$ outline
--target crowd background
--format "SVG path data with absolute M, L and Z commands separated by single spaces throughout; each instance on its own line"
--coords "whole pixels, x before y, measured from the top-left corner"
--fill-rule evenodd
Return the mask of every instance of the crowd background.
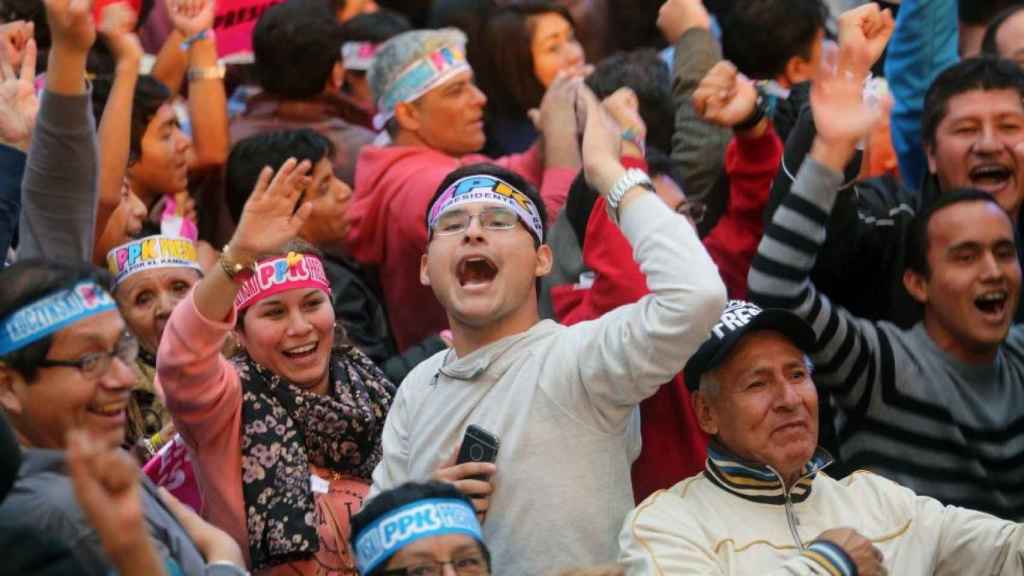
M 999 532 L 1000 573 L 1019 573 L 1024 502 L 1024 332 L 1020 332 L 1020 213 L 1024 188 L 1024 3 L 1006 0 L 0 0 L 0 403 L 5 415 L 0 547 L 15 554 L 2 573 L 277 574 L 487 573 L 688 573 L 719 552 L 734 526 L 694 524 L 681 540 L 665 516 L 705 513 L 677 492 L 682 480 L 702 476 L 726 491 L 745 465 L 754 483 L 781 480 L 786 496 L 801 483 L 775 470 L 772 450 L 737 450 L 771 418 L 802 402 L 775 398 L 762 420 L 733 433 L 714 419 L 724 358 L 691 373 L 708 340 L 766 309 L 786 311 L 808 327 L 812 344 L 791 336 L 812 374 L 814 445 L 795 468 L 851 482 L 864 469 L 975 517 L 925 509 L 911 519 L 975 523 L 981 536 L 953 532 L 912 536 L 939 539 L 931 561 L 870 547 L 859 533 L 794 533 L 799 556 L 783 573 L 879 574 L 882 564 L 957 574 L 945 552 L 960 545 L 970 559 Z M 451 528 L 382 547 L 374 535 L 415 507 L 451 518 Z M 466 463 L 456 458 L 468 424 L 482 425 L 501 439 L 495 461 Z M 888 508 L 903 502 L 884 485 L 872 493 Z

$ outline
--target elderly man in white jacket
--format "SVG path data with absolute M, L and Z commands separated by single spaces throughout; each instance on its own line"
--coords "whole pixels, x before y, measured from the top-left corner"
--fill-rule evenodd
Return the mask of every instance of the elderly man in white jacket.
M 627 518 L 620 535 L 621 559 L 629 574 L 804 575 L 870 576 L 879 574 L 957 576 L 967 574 L 1024 575 L 1024 532 L 1020 525 L 980 512 L 941 504 L 875 474 L 860 471 L 839 482 L 822 472 L 832 458 L 817 446 L 818 399 L 806 353 L 816 344 L 811 328 L 789 311 L 759 308 L 743 301 L 730 301 L 709 338 L 689 360 L 684 373 L 689 388 L 698 388 L 693 401 L 701 428 L 713 436 L 705 471 L 645 500 Z

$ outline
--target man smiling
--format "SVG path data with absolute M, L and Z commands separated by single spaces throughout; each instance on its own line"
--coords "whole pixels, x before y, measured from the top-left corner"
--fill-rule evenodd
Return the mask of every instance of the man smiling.
M 507 574 L 542 574 L 561 567 L 600 564 L 614 560 L 618 528 L 633 502 L 629 467 L 639 452 L 638 404 L 674 376 L 716 320 L 726 297 L 724 286 L 691 225 L 654 195 L 648 177 L 638 170 L 625 171 L 619 160 L 622 130 L 610 120 L 589 90 L 580 88 L 588 114 L 583 150 L 586 181 L 607 199 L 607 205 L 632 247 L 652 293 L 597 320 L 566 327 L 539 319 L 536 284 L 552 267 L 551 248 L 545 244 L 545 208 L 536 190 L 515 174 L 490 164 L 472 165 L 456 171 L 443 181 L 425 213 L 430 235 L 418 278 L 431 289 L 445 311 L 453 334 L 453 348 L 424 361 L 404 380 L 384 426 L 382 460 L 374 473 L 374 492 L 390 489 L 409 481 L 445 480 L 474 498 L 494 564 Z M 495 463 L 456 463 L 455 452 L 471 423 L 495 435 L 500 442 Z M 606 201 L 599 198 L 594 210 L 605 210 Z
M 731 301 L 710 336 L 685 366 L 685 380 L 694 392 L 694 406 L 702 428 L 713 436 L 705 471 L 647 499 L 627 519 L 619 538 L 628 575 L 696 574 L 788 576 L 835 575 L 843 576 L 999 574 L 1008 576 L 1024 570 L 1024 527 L 977 511 L 942 504 L 871 473 L 858 473 L 838 482 L 823 473 L 832 457 L 818 446 L 818 398 L 807 354 L 815 349 L 815 332 L 799 316 L 782 309 L 761 309 L 744 301 Z
M 950 504 L 986 511 L 1006 518 L 1024 518 L 1024 439 L 1020 409 L 1024 402 L 1024 328 L 1011 325 L 1020 298 L 1021 276 L 1013 223 L 993 190 L 964 189 L 946 192 L 915 218 L 910 230 L 903 281 L 907 291 L 923 308 L 923 320 L 905 331 L 887 322 L 872 323 L 849 313 L 819 292 L 808 277 L 825 237 L 825 228 L 843 178 L 841 170 L 854 153 L 855 146 L 882 113 L 862 102 L 859 83 L 842 72 L 818 80 L 812 90 L 812 107 L 818 132 L 810 156 L 765 233 L 749 274 L 749 290 L 758 304 L 789 309 L 811 324 L 819 340 L 811 356 L 819 368 L 819 383 L 831 387 L 840 412 L 837 419 L 841 458 L 849 466 L 870 468 L 917 491 Z

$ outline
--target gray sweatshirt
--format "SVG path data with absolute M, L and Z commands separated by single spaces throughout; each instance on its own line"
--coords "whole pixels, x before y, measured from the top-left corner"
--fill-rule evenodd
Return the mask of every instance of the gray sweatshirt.
M 802 165 L 790 194 L 784 200 L 765 233 L 749 274 L 750 297 L 763 306 L 788 308 L 809 322 L 819 338 L 815 355 L 815 382 L 831 387 L 841 410 L 837 418 L 841 459 L 849 466 L 870 469 L 923 495 L 934 497 L 944 503 L 989 512 L 1008 519 L 1024 519 L 1024 326 L 1014 325 L 991 365 L 966 365 L 939 349 L 921 324 L 905 331 L 888 322 L 869 322 L 835 306 L 810 283 L 809 274 L 825 236 L 825 227 L 843 177 L 810 158 Z M 869 282 L 873 279 L 851 278 L 858 282 Z
M 98 148 L 90 94 L 67 96 L 44 91 L 28 156 L 22 188 L 22 210 L 19 226 L 18 259 L 43 257 L 67 263 L 91 261 L 93 248 L 98 196 Z
M 617 554 L 617 535 L 625 516 L 634 507 L 629 470 L 640 449 L 638 404 L 677 374 L 708 334 L 724 306 L 727 294 L 715 267 L 691 226 L 652 194 L 641 197 L 623 210 L 621 226 L 652 292 L 636 303 L 618 308 L 595 321 L 565 327 L 548 320 L 457 359 L 453 350 L 441 352 L 421 364 L 404 380 L 388 416 L 383 437 L 383 458 L 374 473 L 373 493 L 411 481 L 424 481 L 457 449 L 467 425 L 476 424 L 497 435 L 501 442 L 490 508 L 483 526 L 496 574 L 541 575 L 558 568 L 613 562 Z

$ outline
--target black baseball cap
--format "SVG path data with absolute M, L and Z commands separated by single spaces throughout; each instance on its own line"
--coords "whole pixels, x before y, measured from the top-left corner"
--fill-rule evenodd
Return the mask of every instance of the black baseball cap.
M 692 391 L 698 390 L 702 374 L 720 365 L 743 336 L 755 330 L 773 330 L 781 333 L 791 340 L 795 346 L 806 353 L 811 353 L 816 342 L 816 337 L 810 326 L 801 318 L 788 310 L 772 308 L 763 309 L 751 303 L 740 300 L 732 300 L 726 305 L 719 322 L 712 329 L 709 337 L 689 360 L 684 369 L 684 377 L 687 387 Z

